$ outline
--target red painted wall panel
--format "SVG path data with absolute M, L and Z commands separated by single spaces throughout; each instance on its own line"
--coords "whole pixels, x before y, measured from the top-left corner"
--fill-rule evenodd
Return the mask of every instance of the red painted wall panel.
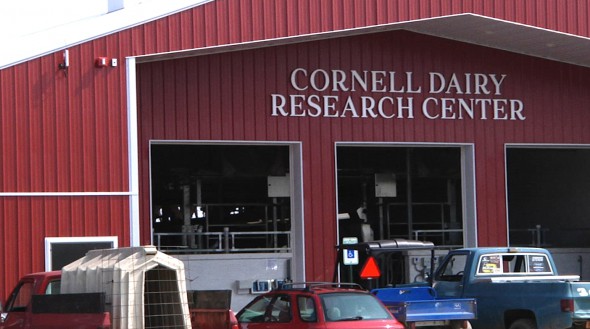
M 469 12 L 588 37 L 590 7 L 586 1 L 532 0 L 517 2 L 510 0 L 479 1 L 341 0 L 326 1 L 306 0 L 218 0 L 192 9 L 70 47 L 70 66 L 67 76 L 56 68 L 62 57 L 61 51 L 0 70 L 0 192 L 128 192 L 126 92 L 124 58 L 130 56 L 291 36 Z M 540 96 L 527 99 L 527 109 L 551 108 L 555 111 L 532 116 L 522 125 L 507 123 L 490 130 L 482 121 L 468 124 L 420 122 L 361 122 L 347 118 L 336 122 L 305 118 L 294 121 L 253 114 L 248 109 L 267 108 L 268 90 L 275 84 L 278 91 L 288 87 L 284 79 L 289 68 L 296 64 L 306 67 L 334 64 L 340 66 L 380 65 L 388 61 L 365 47 L 353 56 L 347 53 L 352 40 L 329 40 L 315 46 L 322 51 L 313 53 L 306 44 L 215 56 L 208 61 L 182 60 L 169 70 L 170 63 L 142 65 L 141 77 L 154 77 L 151 81 L 139 80 L 138 87 L 143 90 L 159 90 L 176 86 L 174 92 L 151 96 L 141 105 L 164 111 L 139 125 L 142 141 L 155 136 L 161 138 L 314 141 L 319 130 L 320 148 L 304 147 L 305 168 L 324 168 L 305 175 L 305 211 L 309 235 L 307 249 L 314 259 L 308 266 L 309 278 L 321 277 L 333 259 L 320 251 L 332 247 L 332 240 L 323 238 L 333 232 L 334 221 L 316 221 L 311 218 L 333 218 L 334 206 L 332 198 L 322 206 L 315 201 L 318 195 L 329 195 L 333 190 L 333 148 L 328 146 L 338 140 L 423 141 L 478 141 L 477 161 L 478 203 L 480 242 L 485 245 L 501 242 L 504 228 L 496 224 L 505 218 L 501 141 L 588 143 L 586 114 L 579 111 L 589 100 L 579 98 L 588 91 L 587 70 L 533 59 L 521 63 L 521 70 L 533 73 L 540 66 L 553 68 L 547 74 L 561 83 L 559 88 L 529 77 L 521 86 L 511 86 L 517 95 L 534 88 Z M 91 235 L 97 234 L 118 235 L 122 246 L 129 243 L 128 197 L 44 196 L 0 196 L 0 267 L 17 271 L 6 271 L 0 280 L 0 293 L 8 290 L 18 275 L 43 269 L 43 237 L 48 236 Z M 418 59 L 407 53 L 395 53 L 405 68 L 427 66 L 456 70 L 456 66 L 446 67 L 446 59 L 436 56 L 439 52 L 422 46 L 423 56 Z M 140 170 L 142 180 L 140 186 L 144 243 L 148 235 L 148 156 L 142 143 Z M 239 82 L 231 85 L 232 99 L 220 98 L 215 90 L 228 82 L 205 78 L 208 72 L 216 72 L 221 66 Z M 517 68 L 485 53 L 464 59 L 469 63 L 509 70 Z M 119 59 L 119 67 L 96 69 L 93 61 L 99 56 L 113 57 Z M 258 74 L 277 76 L 276 81 L 258 84 Z M 436 41 L 441 50 L 454 51 L 451 43 Z M 200 111 L 175 112 L 179 108 L 196 108 Z M 200 95 L 183 91 L 200 90 Z M 229 69 L 241 65 L 240 71 Z M 186 72 L 193 72 L 194 80 Z
M 581 90 L 590 84 L 590 70 L 471 45 L 405 32 L 389 32 L 376 34 L 237 52 L 170 61 L 140 64 L 138 68 L 140 87 L 140 120 L 144 125 L 140 150 L 147 151 L 149 139 L 303 141 L 305 225 L 308 234 L 307 249 L 311 254 L 310 274 L 315 280 L 329 275 L 329 251 L 335 243 L 335 219 L 334 143 L 340 141 L 475 143 L 479 241 L 481 245 L 505 244 L 506 228 L 504 149 L 505 143 L 590 143 L 590 135 L 576 121 L 590 123 L 590 116 L 581 105 L 590 102 L 590 97 Z M 488 113 L 488 119 L 427 120 L 419 112 L 419 105 L 413 118 L 394 119 L 283 117 L 271 117 L 271 94 L 301 94 L 288 85 L 290 71 L 298 67 L 316 69 L 411 71 L 416 76 L 415 85 L 428 86 L 428 72 L 441 72 L 448 76 L 453 73 L 480 72 L 508 74 L 500 98 L 521 99 L 525 105 L 526 120 L 494 121 Z M 242 128 L 244 118 L 251 118 L 257 133 L 246 137 Z M 186 124 L 202 128 L 186 132 L 175 125 Z M 168 120 L 178 120 L 164 129 L 153 124 Z M 413 95 L 415 104 L 420 104 L 429 95 Z M 478 97 L 452 94 L 447 97 Z M 185 97 L 195 97 L 196 101 L 184 101 Z M 251 85 L 248 92 L 242 92 L 245 85 Z M 346 97 L 347 93 L 330 93 Z M 257 81 L 251 84 L 253 75 Z

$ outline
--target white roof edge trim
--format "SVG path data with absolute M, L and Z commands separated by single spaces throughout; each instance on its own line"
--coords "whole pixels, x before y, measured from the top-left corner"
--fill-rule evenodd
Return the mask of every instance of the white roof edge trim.
M 11 47 L 4 47 L 0 53 L 0 70 L 9 67 L 93 40 L 171 15 L 205 4 L 215 0 L 167 0 L 159 2 L 148 2 L 97 16 L 84 19 L 13 39 L 7 39 L 3 42 L 10 43 Z
M 397 30 L 404 30 L 487 47 L 540 58 L 582 66 L 590 67 L 590 38 L 577 35 L 548 29 L 471 13 L 462 13 L 414 20 L 390 23 L 347 29 L 254 41 L 183 50 L 134 56 L 139 63 L 180 58 L 251 49 L 311 41 Z M 512 32 L 528 33 L 538 37 L 549 38 L 554 38 L 572 43 L 580 43 L 584 51 L 577 56 L 585 59 L 579 60 L 570 58 L 571 49 L 560 50 L 558 45 L 551 49 L 546 45 L 541 44 L 541 40 L 533 41 L 535 48 L 519 45 L 514 46 L 510 43 L 512 34 L 501 39 L 497 43 L 485 42 L 491 40 L 480 34 L 476 36 L 471 30 L 463 33 L 464 29 L 449 23 L 468 23 L 473 20 L 479 22 L 486 22 L 508 30 Z M 449 27 L 445 30 L 440 28 L 445 26 Z
M 376 32 L 381 32 L 405 29 L 405 24 L 434 20 L 446 17 L 466 15 L 464 14 L 454 15 L 420 19 L 360 27 L 325 32 L 321 32 L 283 37 L 257 40 L 245 42 L 228 44 L 205 47 L 158 53 L 140 55 L 134 56 L 138 63 L 157 61 L 163 59 L 173 59 L 227 52 L 254 49 L 273 46 L 282 45 L 335 38 L 349 36 L 359 35 Z

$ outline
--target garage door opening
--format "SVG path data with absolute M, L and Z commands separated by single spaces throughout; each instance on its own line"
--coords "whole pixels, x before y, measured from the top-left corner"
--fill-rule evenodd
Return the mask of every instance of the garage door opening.
M 464 220 L 463 180 L 462 162 L 464 158 L 461 147 L 408 147 L 349 145 L 337 147 L 337 168 L 339 231 L 341 244 L 343 238 L 352 237 L 360 241 L 401 238 L 433 241 L 437 246 L 454 247 L 464 246 L 463 224 Z
M 289 146 L 281 145 L 151 144 L 151 168 L 152 224 L 154 244 L 160 249 L 172 253 L 178 252 L 195 254 L 261 252 L 291 252 L 291 190 Z
M 537 148 L 511 147 L 506 149 L 509 239 L 511 246 L 531 246 L 561 248 L 587 247 L 590 230 L 590 205 L 588 201 L 590 197 L 590 148 Z

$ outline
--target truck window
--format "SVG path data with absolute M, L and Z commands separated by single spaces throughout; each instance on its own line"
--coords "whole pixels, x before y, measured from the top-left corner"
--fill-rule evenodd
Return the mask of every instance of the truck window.
M 478 274 L 494 274 L 503 273 L 506 266 L 501 255 L 485 255 L 480 258 L 478 269 Z
M 8 302 L 7 307 L 7 312 L 24 312 L 29 304 L 31 300 L 33 292 L 33 282 L 31 281 L 21 283 L 19 286 L 18 286 Z
M 61 281 L 59 280 L 55 280 L 48 283 L 45 293 L 47 295 L 60 294 Z
M 529 272 L 538 273 L 553 273 L 546 255 L 528 255 L 528 264 Z
M 446 262 L 441 265 L 441 269 L 437 272 L 437 276 L 435 279 L 438 281 L 460 281 L 463 276 L 466 264 L 467 254 L 455 254 L 448 258 L 447 258 Z
M 480 256 L 477 269 L 477 275 L 496 275 L 500 274 L 507 275 L 519 275 L 542 274 L 552 274 L 552 270 L 547 256 L 543 254 L 512 254 L 488 254 Z

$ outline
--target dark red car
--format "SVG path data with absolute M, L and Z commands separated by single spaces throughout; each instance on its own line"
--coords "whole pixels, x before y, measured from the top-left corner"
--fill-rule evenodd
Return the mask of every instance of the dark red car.
M 356 285 L 331 283 L 290 283 L 284 285 L 279 289 L 260 295 L 241 310 L 237 315 L 240 328 L 245 329 L 348 329 L 400 329 L 404 328 L 374 295 Z

